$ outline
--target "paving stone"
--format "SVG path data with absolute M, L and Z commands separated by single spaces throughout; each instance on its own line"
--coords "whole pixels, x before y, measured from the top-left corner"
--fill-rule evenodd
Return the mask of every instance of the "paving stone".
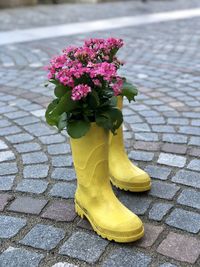
M 155 111 L 151 110 L 147 110 L 149 111 L 139 111 L 140 114 L 145 117 L 155 117 L 159 116 L 159 113 Z
M 175 233 L 169 233 L 167 237 L 162 242 L 159 246 L 157 250 L 160 254 L 161 254 L 179 261 L 181 261 L 193 264 L 195 263 L 200 253 L 200 241 L 193 237 L 191 237 Z
M 179 132 L 182 133 L 192 135 L 196 135 L 200 136 L 200 132 L 199 127 L 187 126 L 182 126 L 179 128 Z
M 0 238 L 10 238 L 16 235 L 26 224 L 26 220 L 21 218 L 9 216 L 4 215 L 0 215 Z
M 111 253 L 106 260 L 104 260 L 102 267 L 117 267 L 128 266 L 126 265 L 133 267 L 147 267 L 150 265 L 151 261 L 151 257 L 147 254 L 145 254 L 141 252 L 134 251 L 134 249 L 128 248 L 118 248 L 111 252 Z
M 94 231 L 91 225 L 87 219 L 84 218 L 80 220 L 77 224 L 78 227 L 92 231 Z
M 21 132 L 21 129 L 19 127 L 15 126 L 8 126 L 10 127 L 1 128 L 0 135 L 1 136 L 6 136 L 7 138 L 8 135 L 15 134 Z
M 191 233 L 198 233 L 200 229 L 200 216 L 198 213 L 192 212 L 176 208 L 178 209 L 173 210 L 166 220 L 166 223 L 171 226 L 184 230 Z
M 39 140 L 44 144 L 48 144 L 46 145 L 51 144 L 61 143 L 65 141 L 65 137 L 60 134 L 59 135 L 55 135 L 43 136 L 39 137 Z
M 150 132 L 151 130 L 148 124 L 144 123 L 138 123 L 134 124 L 131 124 L 131 127 L 134 132 Z
M 66 154 L 70 152 L 71 150 L 70 151 L 70 146 L 67 144 L 57 144 L 53 145 L 49 145 L 48 148 L 48 153 L 51 155 L 55 155 Z
M 168 263 L 164 263 L 160 265 L 158 266 L 160 267 L 177 267 L 179 266 L 166 262 Z
M 163 218 L 173 206 L 172 204 L 164 203 L 155 203 L 149 212 L 149 218 L 157 221 L 161 221 Z
M 10 125 L 11 125 L 11 121 L 10 123 L 7 119 L 1 119 L 0 122 L 0 127 L 6 127 Z
M 4 175 L 8 175 L 17 173 L 18 171 L 18 169 L 16 163 L 0 163 L 0 168 L 2 177 Z
M 76 175 L 74 170 L 72 169 L 61 168 L 57 168 L 53 170 L 51 178 L 58 180 L 68 180 L 66 181 L 74 180 L 76 179 Z
M 168 118 L 168 124 L 179 125 L 188 125 L 189 124 L 189 120 L 185 118 Z
M 135 140 L 150 141 L 154 141 L 152 142 L 157 141 L 159 140 L 159 139 L 157 134 L 153 133 L 146 133 L 140 132 L 142 133 L 135 133 Z
M 56 130 L 52 128 L 51 129 L 43 123 L 37 123 L 33 124 L 24 126 L 25 130 L 26 130 L 31 134 L 32 134 L 37 137 L 41 136 L 50 135 L 56 132 Z
M 190 145 L 200 146 L 200 137 L 191 137 L 189 142 L 189 146 Z
M 146 248 L 152 246 L 155 242 L 164 229 L 162 226 L 155 226 L 151 224 L 147 224 L 147 222 L 144 226 L 145 230 L 145 234 L 143 238 L 138 241 L 137 241 L 136 245 L 140 247 Z
M 67 202 L 54 201 L 46 210 L 42 215 L 41 217 L 54 220 L 57 221 L 65 221 L 70 222 L 74 220 L 76 216 L 75 210 L 74 208 L 74 204 Z
M 59 262 L 54 265 L 51 267 L 77 267 L 79 266 L 70 263 L 64 262 Z
M 137 151 L 138 149 L 141 150 L 152 151 L 156 151 L 160 149 L 159 143 L 147 142 L 138 141 L 134 143 L 134 147 Z
M 169 166 L 180 167 L 180 168 L 185 166 L 186 162 L 186 158 L 185 157 L 172 154 L 166 153 L 160 153 L 158 160 L 158 163 Z
M 196 159 L 192 160 L 191 160 L 187 167 L 189 169 L 196 171 L 200 171 L 200 160 Z
M 41 150 L 41 146 L 37 143 L 31 142 L 30 143 L 26 143 L 17 145 L 14 146 L 19 153 L 33 152 L 36 151 Z
M 3 151 L 5 152 L 0 152 L 0 162 L 8 161 L 16 159 L 15 158 L 15 156 L 13 152 L 11 151 Z
M 195 208 L 200 209 L 200 192 L 190 189 L 186 189 L 184 190 L 183 190 L 181 194 L 179 196 L 177 200 L 178 203 L 184 205 Z
M 166 167 L 161 167 L 150 165 L 146 167 L 145 170 L 151 177 L 156 178 L 162 180 L 166 180 L 170 174 L 171 173 L 171 169 L 170 169 Z
M 65 183 L 59 182 L 61 183 L 56 183 L 52 188 L 49 193 L 52 196 L 64 198 L 68 199 L 69 198 L 74 198 L 74 196 L 76 189 L 76 185 L 75 185 L 71 183 Z
M 171 133 L 175 132 L 175 130 L 173 126 L 163 125 L 154 125 L 153 124 L 152 129 L 154 132 L 163 133 Z
M 13 144 L 24 143 L 22 142 L 30 141 L 34 139 L 32 135 L 26 133 L 23 133 L 14 135 L 6 136 L 6 139 Z
M 4 143 L 1 139 L 0 141 L 0 150 L 4 150 L 8 148 L 8 147 L 5 142 Z
M 39 214 L 44 207 L 47 203 L 47 201 L 43 199 L 36 199 L 29 197 L 22 197 L 20 196 L 16 198 L 9 207 L 8 210 L 11 211 L 23 213 L 35 214 Z
M 142 215 L 146 212 L 149 207 L 151 203 L 151 200 L 149 198 L 142 196 L 138 196 L 127 193 L 121 193 L 121 195 L 119 197 L 120 201 L 132 211 L 138 215 Z
M 24 117 L 30 114 L 24 111 L 18 111 L 16 112 L 11 112 L 6 114 L 6 118 L 7 117 L 11 119 L 14 119 Z
M 0 194 L 0 211 L 3 211 L 5 207 L 9 202 L 13 198 L 12 195 L 6 194 Z
M 47 188 L 48 184 L 48 182 L 39 180 L 26 179 L 28 180 L 23 180 L 20 182 L 18 184 L 16 188 L 17 191 L 32 193 L 40 194 L 45 192 Z
M 174 143 L 186 144 L 187 142 L 188 137 L 184 135 L 176 134 L 163 134 L 163 141 L 167 142 Z
M 154 153 L 150 152 L 142 151 L 131 151 L 129 154 L 129 158 L 134 160 L 143 161 L 152 161 L 154 156 Z
M 47 162 L 48 160 L 48 159 L 45 153 L 43 152 L 32 152 L 34 153 L 30 153 L 22 154 L 22 160 L 24 165 L 27 164 L 31 164 L 40 163 Z
M 30 230 L 20 242 L 22 244 L 27 245 L 32 247 L 46 250 L 50 250 L 56 247 L 60 241 L 64 238 L 65 234 L 65 231 L 62 229 L 53 227 L 49 225 L 39 224 L 37 224 Z
M 3 191 L 11 190 L 12 187 L 14 182 L 15 176 L 0 176 L 0 190 L 5 190 Z
M 165 122 L 164 118 L 162 117 L 146 117 L 147 122 L 150 124 L 164 124 Z
M 149 195 L 156 197 L 160 197 L 159 198 L 171 200 L 175 195 L 180 188 L 180 187 L 177 186 L 173 184 L 165 183 L 167 182 L 157 181 L 152 181 L 152 187 L 150 193 L 149 191 Z
M 196 157 L 200 157 L 200 148 L 190 148 L 188 152 L 189 155 Z
M 162 146 L 162 151 L 172 153 L 182 154 L 186 154 L 187 148 L 187 146 L 183 145 L 173 144 L 169 144 L 167 143 Z
M 60 254 L 69 256 L 70 257 L 85 261 L 89 263 L 95 263 L 99 258 L 104 251 L 107 245 L 108 245 L 108 241 L 105 240 L 96 235 L 94 235 L 83 232 L 78 231 L 78 232 L 73 233 L 71 237 L 66 241 L 60 249 L 59 252 Z
M 32 252 L 22 248 L 18 248 L 10 247 L 8 249 L 3 252 L 0 256 L 0 266 L 4 267 L 20 267 L 24 266 L 33 267 L 38 267 L 40 262 L 44 257 L 43 255 L 38 253 Z
M 33 116 L 26 116 L 26 117 L 18 119 L 15 120 L 16 123 L 21 126 L 35 123 L 40 121 L 39 119 Z
M 68 167 L 72 166 L 73 162 L 73 160 L 71 156 L 53 156 L 52 159 L 52 166 L 57 167 Z
M 25 166 L 23 172 L 24 178 L 46 178 L 48 174 L 49 168 L 49 166 L 47 165 L 42 164 L 38 164 L 38 165 L 29 166 Z
M 180 170 L 180 172 L 179 170 L 173 178 L 172 176 L 172 181 L 178 183 L 194 187 L 200 188 L 200 173 L 195 172 L 191 171 Z

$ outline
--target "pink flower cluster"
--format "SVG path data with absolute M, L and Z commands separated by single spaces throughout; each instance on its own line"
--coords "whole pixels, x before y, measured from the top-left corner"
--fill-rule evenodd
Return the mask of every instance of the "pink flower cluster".
M 52 59 L 48 68 L 48 79 L 53 79 L 66 86 L 72 90 L 72 99 L 76 101 L 86 97 L 91 90 L 96 87 L 104 89 L 107 88 L 111 88 L 115 95 L 119 95 L 123 84 L 123 80 L 117 74 L 118 69 L 122 63 L 117 59 L 116 54 L 119 48 L 123 47 L 123 41 L 120 39 L 110 38 L 108 39 L 90 39 L 89 41 L 85 41 L 84 45 L 81 47 L 71 47 L 64 49 L 62 55 L 56 56 Z
M 72 100 L 77 101 L 87 96 L 90 91 L 91 93 L 91 87 L 85 84 L 85 85 L 83 84 L 82 84 L 75 86 L 72 90 Z

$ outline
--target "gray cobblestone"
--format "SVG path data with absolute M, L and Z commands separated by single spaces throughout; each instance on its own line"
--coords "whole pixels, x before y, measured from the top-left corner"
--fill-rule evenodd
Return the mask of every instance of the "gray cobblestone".
M 162 180 L 166 180 L 170 174 L 171 173 L 171 169 L 166 167 L 161 167 L 149 165 L 149 166 L 146 167 L 145 170 L 151 177 L 156 178 Z
M 191 137 L 189 143 L 189 145 L 200 146 L 200 137 Z
M 52 158 L 52 165 L 55 167 L 68 167 L 72 166 L 73 162 L 73 160 L 71 156 L 55 156 L 53 157 Z
M 161 198 L 170 200 L 173 199 L 173 198 L 176 193 L 176 192 L 181 188 L 175 185 L 164 182 L 158 181 L 153 181 L 151 191 L 148 193 L 152 196 Z
M 70 152 L 70 146 L 67 144 L 57 144 L 53 145 L 49 145 L 48 148 L 48 153 L 51 155 L 55 155 L 66 154 Z
M 107 245 L 108 245 L 108 241 L 104 240 L 98 236 L 97 235 L 93 235 L 83 232 L 75 232 L 63 245 L 59 251 L 60 254 L 66 255 L 70 257 L 77 258 L 81 260 L 85 261 L 89 263 L 95 263 L 99 258 L 104 251 Z
M 26 130 L 31 134 L 32 134 L 37 137 L 41 136 L 50 135 L 56 132 L 56 130 L 55 129 L 51 129 L 48 127 L 43 123 L 35 123 L 37 124 L 33 124 L 25 126 L 24 125 L 25 130 Z
M 151 261 L 151 257 L 148 255 L 144 254 L 140 252 L 134 251 L 134 249 L 126 248 L 117 248 L 108 256 L 107 260 L 104 261 L 103 266 L 104 267 L 117 267 L 126 266 L 128 262 L 128 265 L 134 267 L 147 267 L 150 265 Z
M 32 193 L 40 194 L 45 192 L 47 188 L 48 184 L 48 182 L 44 181 L 36 180 L 26 179 L 28 180 L 23 180 L 19 183 L 18 184 L 16 188 L 17 191 Z
M 34 139 L 32 135 L 25 133 L 21 134 L 6 136 L 6 139 L 13 144 L 24 143 L 22 142 L 30 141 Z
M 158 125 L 154 125 L 153 124 L 152 129 L 154 132 L 163 133 L 171 133 L 175 132 L 174 127 L 166 125 L 161 125 L 163 126 Z
M 10 216 L 6 216 L 2 215 L 0 217 L 0 237 L 3 238 L 10 238 L 14 236 L 26 225 L 26 220 L 24 219 Z
M 32 152 L 36 151 L 41 150 L 41 148 L 39 144 L 37 143 L 32 142 L 30 143 L 19 144 L 14 146 L 19 153 Z
M 157 221 L 161 221 L 163 218 L 173 206 L 172 204 L 164 203 L 155 203 L 149 212 L 149 218 Z
M 10 190 L 12 189 L 10 188 L 12 188 L 15 177 L 16 176 L 0 176 L 0 190 L 5 190 L 3 191 Z
M 136 196 L 124 194 L 123 194 L 119 196 L 120 201 L 131 210 L 138 215 L 142 215 L 145 214 L 145 213 L 149 207 L 151 203 L 151 200 L 149 198 L 142 196 Z
M 76 185 L 69 183 L 64 183 L 60 182 L 60 183 L 55 184 L 52 188 L 49 194 L 52 196 L 64 198 L 74 198 L 75 191 L 76 189 Z
M 0 150 L 4 150 L 8 148 L 8 147 L 5 142 L 4 143 L 1 139 L 0 141 Z
M 23 172 L 24 178 L 46 178 L 48 174 L 49 168 L 49 166 L 47 165 L 41 164 L 37 164 L 39 165 L 29 166 L 25 166 Z
M 199 188 L 200 188 L 200 174 L 196 172 L 190 171 L 180 170 L 180 172 L 179 170 L 173 178 L 172 176 L 172 181 L 178 183 Z
M 59 228 L 56 228 L 49 225 L 37 224 L 31 230 L 20 242 L 22 244 L 30 246 L 36 248 L 38 248 L 46 250 L 50 250 L 56 247 L 59 242 L 63 239 L 65 235 L 65 231 Z
M 76 175 L 73 169 L 60 168 L 56 168 L 52 173 L 52 176 L 50 176 L 54 179 L 59 180 L 68 180 L 68 181 L 76 179 Z
M 9 127 L 1 128 L 0 135 L 1 136 L 6 136 L 12 134 L 16 134 L 22 131 L 21 130 L 19 127 L 15 126 L 11 126 Z
M 182 135 L 178 134 L 163 134 L 163 141 L 172 143 L 176 143 L 185 144 L 187 143 L 187 138 L 188 140 L 187 136 Z
M 200 136 L 200 134 L 199 127 L 185 126 L 183 126 L 179 128 L 179 132 L 182 133 L 187 134 L 196 135 Z
M 22 248 L 18 248 L 10 247 L 8 249 L 3 252 L 0 256 L 0 264 L 2 267 L 6 266 L 13 267 L 20 267 L 24 266 L 33 267 L 38 267 L 40 262 L 44 257 L 43 255 L 38 253 L 32 252 Z
M 30 114 L 24 111 L 18 111 L 16 112 L 11 112 L 6 114 L 6 118 L 7 117 L 11 119 L 15 119 L 27 116 L 28 115 Z
M 196 159 L 195 159 L 191 161 L 190 162 L 187 167 L 189 169 L 196 171 L 200 171 L 200 160 Z
M 146 133 L 140 132 L 142 133 L 135 133 L 135 140 L 150 141 L 158 141 L 159 139 L 158 140 L 158 135 L 154 133 Z
M 152 161 L 153 157 L 154 157 L 154 153 L 150 152 L 140 151 L 131 151 L 129 154 L 130 159 L 141 161 Z
M 52 135 L 39 137 L 40 141 L 44 144 L 53 144 L 60 143 L 65 141 L 65 137 L 59 134 L 60 135 Z
M 33 152 L 35 153 L 30 153 L 22 154 L 22 158 L 23 164 L 27 164 L 42 163 L 47 162 L 48 159 L 45 153 L 43 152 Z
M 195 191 L 195 190 L 190 189 L 187 189 L 183 190 L 179 197 L 178 196 L 177 202 L 180 204 L 195 208 L 200 209 L 200 192 Z
M 0 163 L 1 176 L 2 175 L 7 175 L 14 174 L 18 172 L 18 169 L 16 163 Z
M 10 125 L 11 125 L 11 121 L 10 123 L 7 119 L 1 119 L 0 122 L 0 127 L 6 127 Z
M 165 153 L 161 153 L 159 157 L 158 162 L 160 164 L 171 166 L 178 167 L 184 167 L 186 162 L 186 158 L 185 157 L 172 154 Z
M 12 151 L 3 151 L 5 152 L 0 152 L 0 162 L 8 161 L 16 159 L 15 158 L 15 156 Z
M 32 124 L 40 121 L 39 119 L 33 116 L 26 116 L 26 117 L 18 119 L 15 120 L 15 122 L 19 125 L 23 126 L 24 125 Z
M 184 230 L 191 233 L 198 233 L 200 229 L 200 215 L 197 213 L 192 212 L 181 209 L 176 209 L 172 211 L 172 212 L 166 220 L 166 223 L 171 226 Z

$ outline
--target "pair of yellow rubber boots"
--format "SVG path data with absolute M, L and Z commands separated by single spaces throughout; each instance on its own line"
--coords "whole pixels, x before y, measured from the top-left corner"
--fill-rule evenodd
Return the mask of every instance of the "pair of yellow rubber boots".
M 86 217 L 96 232 L 104 238 L 118 242 L 131 242 L 140 239 L 144 234 L 144 229 L 143 224 L 139 217 L 126 208 L 118 199 L 113 192 L 110 180 L 116 186 L 121 189 L 128 190 L 134 192 L 140 192 L 149 190 L 151 186 L 151 180 L 147 173 L 132 164 L 128 158 L 124 148 L 122 127 L 117 130 L 117 135 L 113 136 L 107 132 L 102 128 L 99 127 L 93 122 L 90 130 L 85 136 L 79 139 L 71 139 L 71 144 L 73 159 L 78 181 L 77 190 L 75 196 L 75 208 L 77 213 L 82 217 Z M 118 107 L 122 109 L 122 98 L 118 98 Z

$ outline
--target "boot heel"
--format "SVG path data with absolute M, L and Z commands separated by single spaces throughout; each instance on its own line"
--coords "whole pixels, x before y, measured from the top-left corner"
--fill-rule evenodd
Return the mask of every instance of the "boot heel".
M 76 202 L 75 203 L 75 210 L 78 215 L 82 218 L 84 217 L 84 213 L 81 208 L 80 208 Z

